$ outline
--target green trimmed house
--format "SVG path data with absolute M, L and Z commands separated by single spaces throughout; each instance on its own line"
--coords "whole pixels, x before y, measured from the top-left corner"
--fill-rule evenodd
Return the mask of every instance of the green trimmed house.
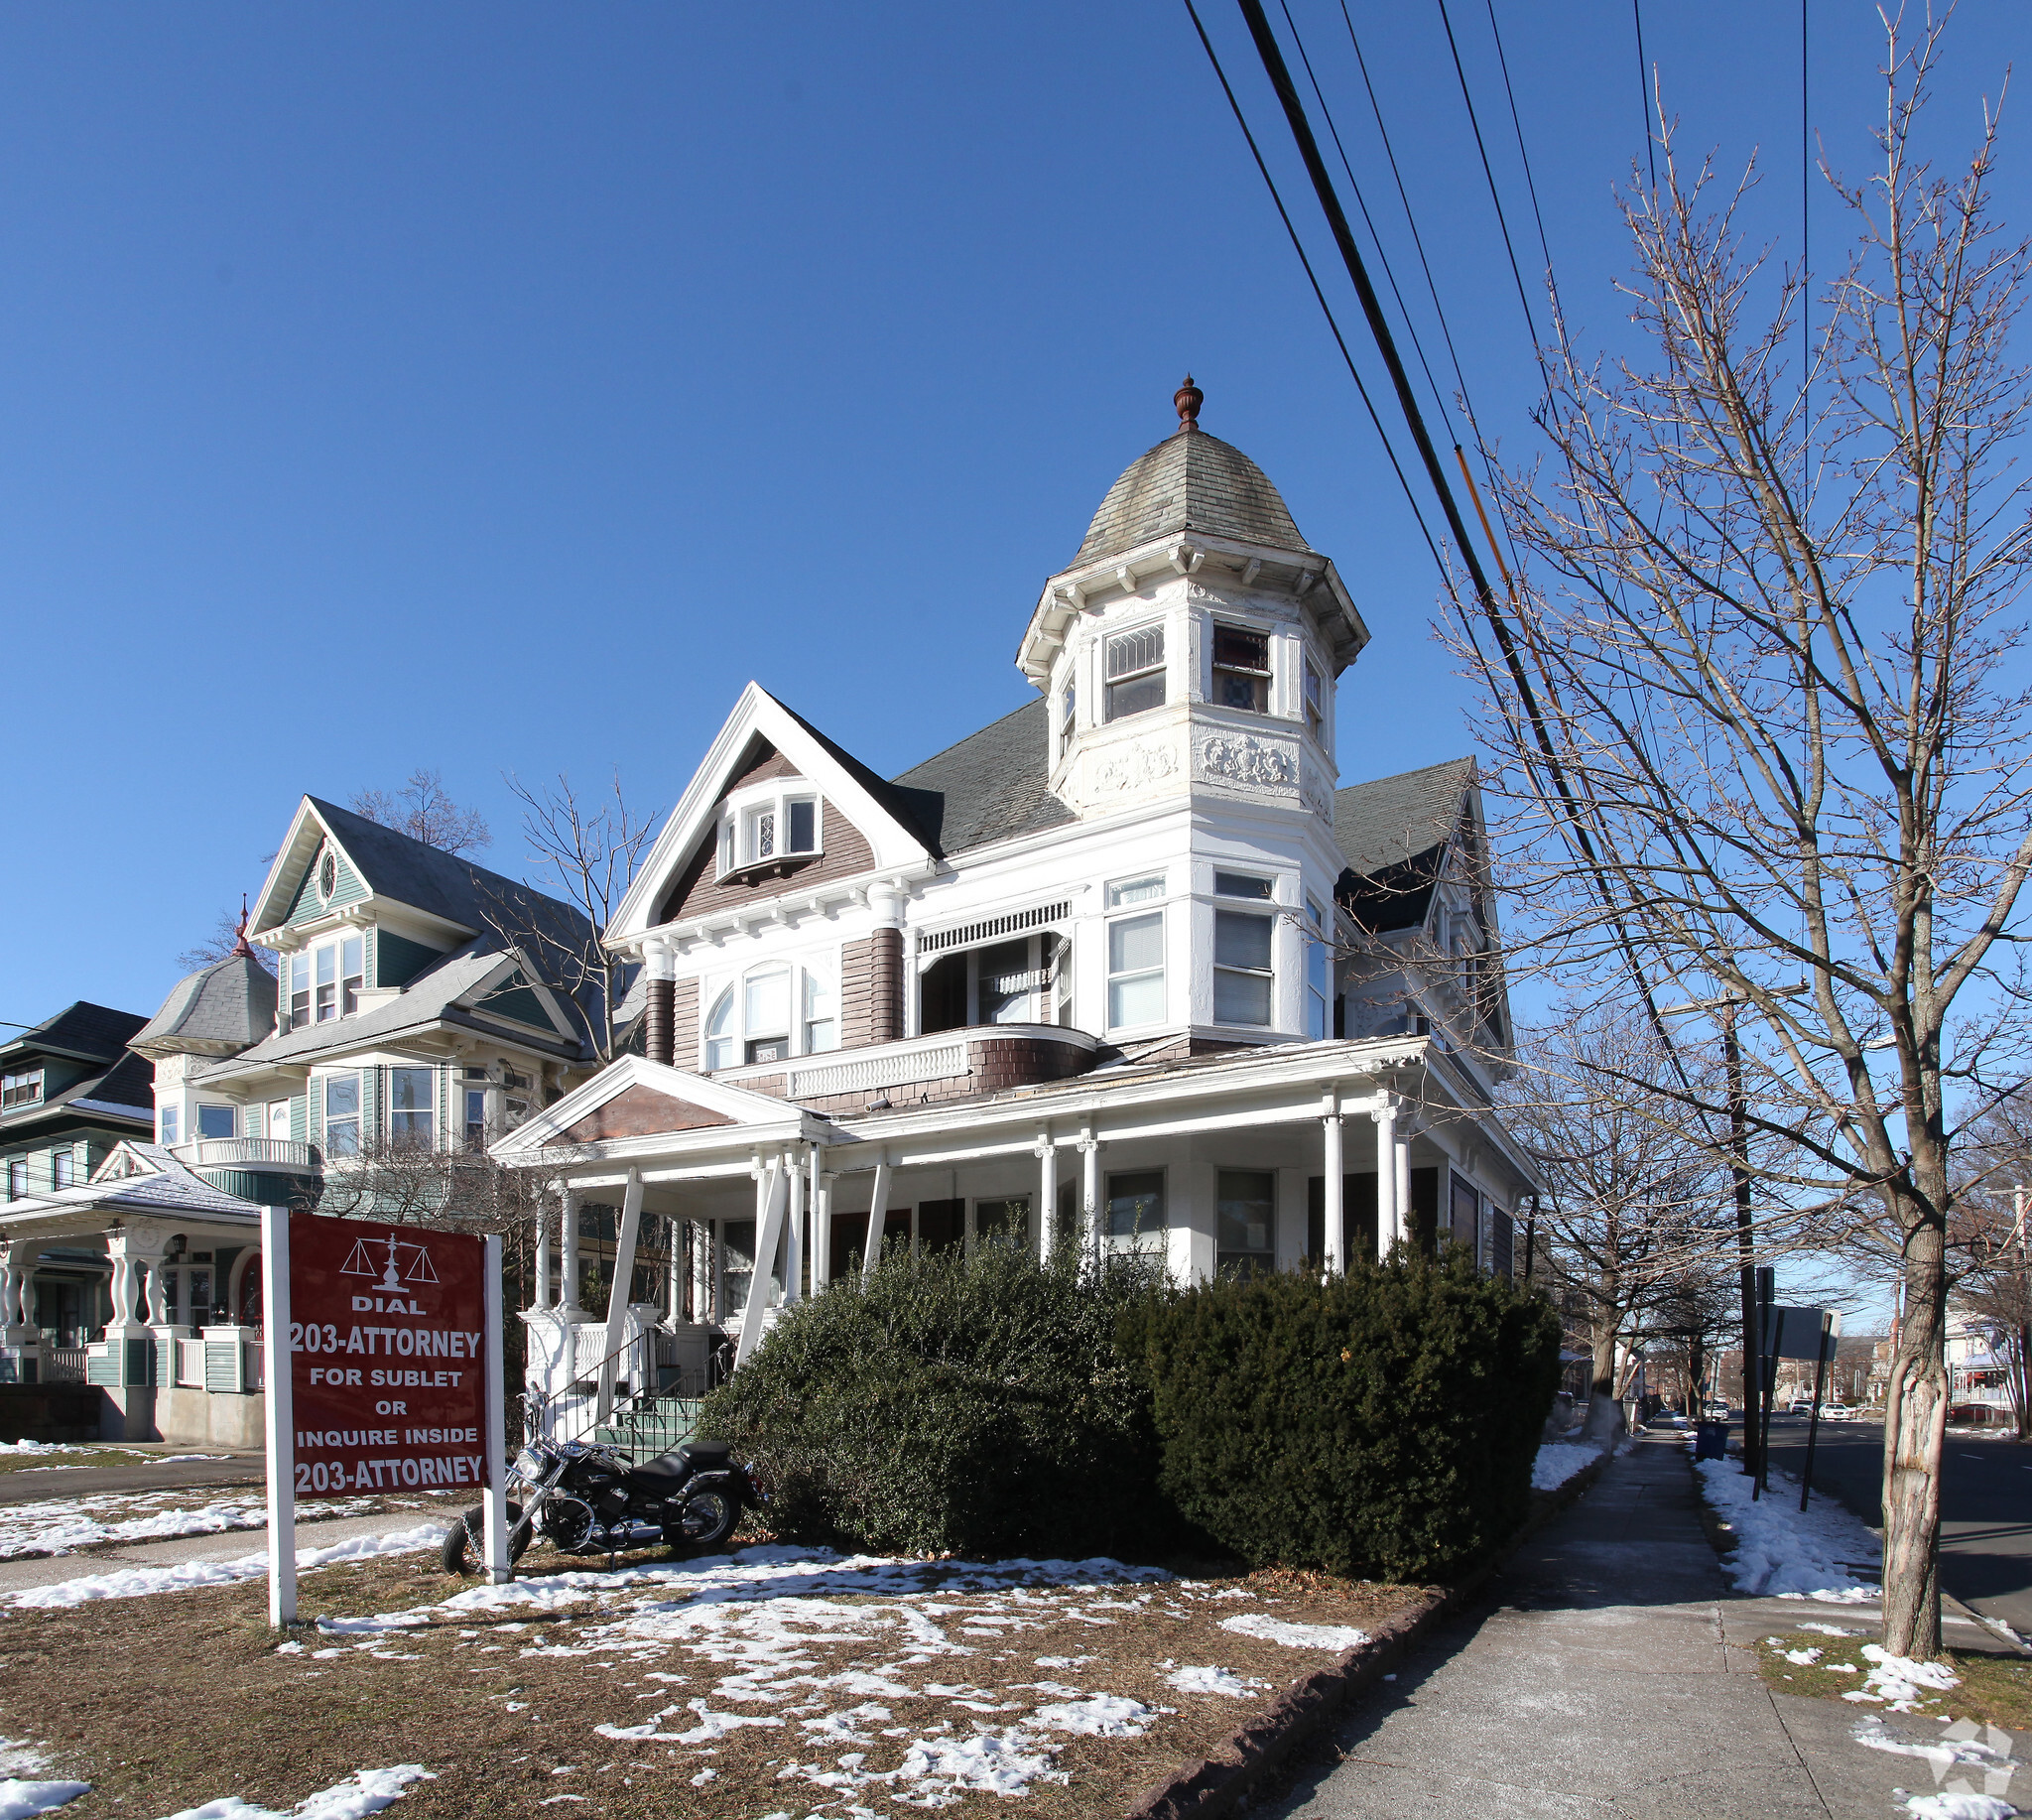
M 85 1182 L 122 1140 L 153 1135 L 152 1069 L 147 1059 L 130 1051 L 128 1042 L 146 1021 L 141 1015 L 79 1000 L 0 1048 L 0 1220 L 17 1203 Z M 91 1247 L 54 1246 L 10 1239 L 0 1257 L 0 1382 L 32 1382 L 47 1374 L 81 1375 L 82 1348 L 106 1317 L 107 1260 Z
M 259 1206 L 327 1204 L 335 1177 L 418 1153 L 474 1151 L 590 1077 L 597 1065 L 596 931 L 572 905 L 309 796 L 302 799 L 233 954 L 179 980 L 152 1020 L 129 1019 L 121 1038 L 141 1082 L 153 1071 L 153 1107 L 136 1131 L 69 1183 L 42 1180 L 0 1212 L 8 1239 L 64 1242 L 92 1257 L 115 1284 L 87 1369 L 105 1393 L 107 1433 L 220 1445 L 259 1445 Z M 254 942 L 280 956 L 279 977 L 261 963 Z

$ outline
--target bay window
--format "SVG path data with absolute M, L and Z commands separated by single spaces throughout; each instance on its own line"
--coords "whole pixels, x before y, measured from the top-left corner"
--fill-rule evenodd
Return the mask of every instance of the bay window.
M 1311 657 L 1304 659 L 1304 711 L 1308 727 L 1318 736 L 1324 739 L 1325 710 L 1325 687 L 1323 674 Z
M 1160 707 L 1165 703 L 1165 641 L 1163 625 L 1153 625 L 1109 638 L 1104 649 L 1106 719 L 1113 721 Z
M 1309 896 L 1307 900 L 1307 1034 L 1313 1041 L 1325 1040 L 1330 1030 L 1332 952 L 1325 915 L 1320 904 Z
M 722 875 L 781 860 L 816 857 L 822 850 L 820 800 L 807 787 L 787 792 L 773 792 L 759 797 L 747 792 L 724 811 L 718 834 L 718 873 Z
M 1272 1023 L 1272 917 L 1236 911 L 1215 910 L 1214 921 L 1213 1018 L 1216 1023 L 1266 1027 Z

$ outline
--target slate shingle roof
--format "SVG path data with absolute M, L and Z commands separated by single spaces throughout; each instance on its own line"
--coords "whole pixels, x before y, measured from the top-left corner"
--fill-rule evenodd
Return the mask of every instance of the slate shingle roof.
M 259 1221 L 259 1207 L 213 1186 L 158 1144 L 128 1140 L 122 1150 L 143 1166 L 143 1172 L 121 1177 L 100 1177 L 91 1182 L 0 1205 L 0 1232 L 16 1220 L 27 1222 L 72 1211 L 205 1217 L 252 1225 Z
M 0 1056 L 31 1053 L 37 1050 L 62 1050 L 111 1063 L 123 1055 L 131 1036 L 147 1020 L 141 1016 L 86 1001 L 75 1001 L 39 1025 L 0 1045 Z
M 1073 822 L 1073 812 L 1048 789 L 1049 704 L 1039 698 L 893 779 L 895 787 L 908 792 L 917 818 L 938 849 L 951 853 Z
M 1334 807 L 1334 836 L 1355 879 L 1343 883 L 1342 899 L 1365 926 L 1382 933 L 1423 922 L 1447 848 L 1460 825 L 1466 793 L 1475 781 L 1476 762 L 1470 756 L 1338 790 Z
M 1182 429 L 1144 454 L 1119 476 L 1102 500 L 1072 566 L 1076 568 L 1125 552 L 1159 537 L 1190 529 L 1212 535 L 1302 552 L 1309 550 L 1280 494 L 1260 468 L 1244 453 L 1203 431 Z
M 276 1017 L 278 986 L 276 978 L 255 958 L 232 954 L 180 979 L 155 1015 L 129 1042 L 144 1054 L 205 1049 L 218 1044 L 242 1050 L 270 1033 Z

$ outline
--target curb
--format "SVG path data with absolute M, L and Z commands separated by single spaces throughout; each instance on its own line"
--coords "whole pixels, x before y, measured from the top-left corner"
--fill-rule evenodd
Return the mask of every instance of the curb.
M 1240 1727 L 1218 1749 L 1218 1755 L 1183 1765 L 1129 1808 L 1126 1820 L 1213 1820 L 1236 1805 L 1299 1745 L 1328 1727 L 1352 1698 L 1375 1682 L 1446 1619 L 1460 1609 L 1544 1526 L 1591 1488 L 1620 1449 L 1608 1452 L 1550 1494 L 1500 1549 L 1450 1590 L 1429 1592 L 1419 1605 L 1390 1619 L 1368 1641 L 1343 1652 L 1333 1664 L 1295 1679 L 1263 1714 Z

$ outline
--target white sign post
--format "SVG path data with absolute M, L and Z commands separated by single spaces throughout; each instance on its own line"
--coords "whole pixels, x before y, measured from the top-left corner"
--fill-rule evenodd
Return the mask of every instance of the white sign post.
M 269 1205 L 261 1210 L 265 1427 L 270 1625 L 277 1628 L 297 1622 L 297 1584 L 294 1532 L 293 1363 L 290 1347 L 289 1209 Z
M 486 1486 L 484 1497 L 484 1548 L 487 1576 L 490 1584 L 505 1584 L 513 1578 L 508 1552 L 504 1461 L 505 1405 L 502 1309 L 502 1238 L 496 1235 L 484 1238 L 485 1334 L 485 1432 Z

